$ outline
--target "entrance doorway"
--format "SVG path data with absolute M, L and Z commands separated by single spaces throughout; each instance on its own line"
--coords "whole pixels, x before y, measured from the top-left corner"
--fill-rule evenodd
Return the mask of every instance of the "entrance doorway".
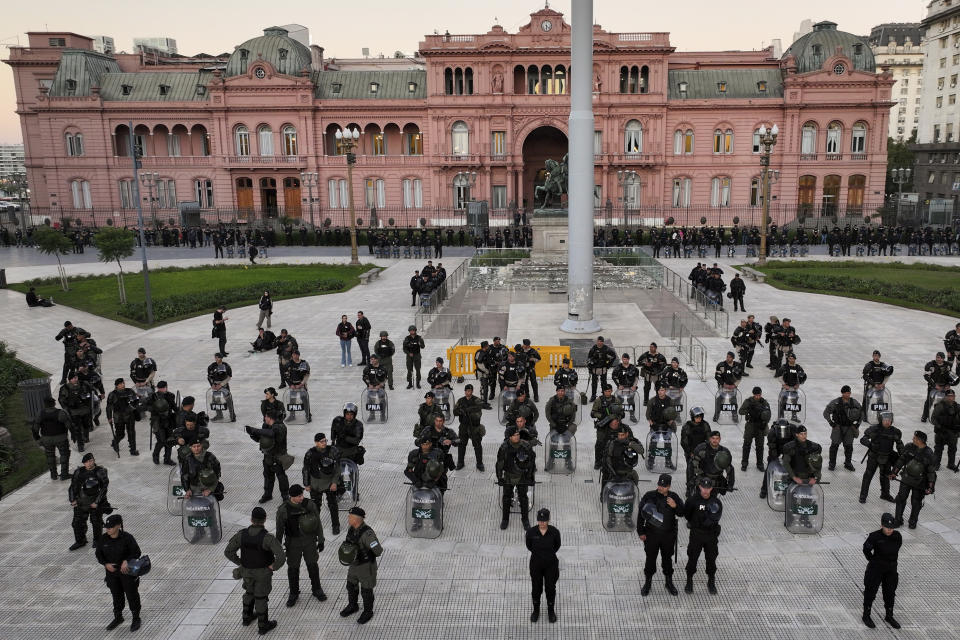
M 265 215 L 276 216 L 277 214 L 278 197 L 277 190 L 277 181 L 273 178 L 261 178 L 259 182 L 260 187 L 261 205 Z
M 254 207 L 253 198 L 253 183 L 251 178 L 242 177 L 236 179 L 236 194 L 237 208 L 242 211 L 252 211 Z
M 301 191 L 299 178 L 293 177 L 288 177 L 283 179 L 285 215 L 289 217 L 301 217 Z
M 548 158 L 560 162 L 568 151 L 568 140 L 566 134 L 553 126 L 543 126 L 535 129 L 524 140 L 522 149 L 523 157 L 523 173 L 521 178 L 522 182 L 520 189 L 522 200 L 518 205 L 524 210 L 531 211 L 537 206 L 534 199 L 534 193 L 535 187 L 543 184 L 545 177 L 545 163 Z

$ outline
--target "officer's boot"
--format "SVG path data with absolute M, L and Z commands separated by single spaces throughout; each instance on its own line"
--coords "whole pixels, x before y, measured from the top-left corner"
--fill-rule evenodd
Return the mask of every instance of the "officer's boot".
M 322 602 L 327 600 L 327 597 L 322 588 L 320 580 L 318 563 L 307 563 L 307 569 L 311 584 L 311 591 L 313 596 L 317 599 Z
M 651 589 L 652 583 L 652 575 L 645 575 L 645 579 L 643 585 L 641 589 L 641 595 L 645 597 L 648 596 Z
M 163 461 L 164 465 L 171 466 L 176 466 L 176 463 L 171 459 L 172 449 L 172 445 L 166 445 L 164 448 L 164 456 Z
M 900 630 L 901 626 L 898 621 L 894 618 L 893 613 L 893 608 L 886 608 L 886 614 L 884 619 L 892 628 Z
M 693 574 L 688 573 L 684 589 L 685 593 L 692 594 L 694 590 L 693 587 Z
M 357 621 L 360 624 L 366 624 L 373 616 L 374 593 L 373 589 L 362 589 L 361 594 L 363 602 L 363 610 Z
M 327 502 L 330 513 L 332 534 L 337 536 L 340 532 L 339 509 L 335 498 L 331 500 L 328 492 Z
M 711 574 L 708 578 L 708 582 L 707 585 L 709 594 L 716 595 L 717 591 L 715 580 L 715 576 Z
M 829 449 L 829 460 L 828 469 L 832 471 L 835 470 L 838 451 L 839 447 L 839 443 L 835 444 L 832 444 Z
M 876 627 L 876 625 L 871 616 L 871 608 L 865 606 L 863 610 L 862 619 L 863 622 L 867 627 L 872 629 Z
M 853 448 L 852 447 L 846 448 L 845 446 L 845 457 L 844 468 L 849 471 L 855 471 L 856 469 L 852 463 Z
M 672 595 L 676 596 L 678 595 L 678 591 L 672 580 L 672 575 L 665 575 L 665 587 L 668 592 Z
M 256 617 L 254 613 L 254 604 L 252 601 L 249 605 L 245 604 L 243 605 L 242 614 L 242 626 L 249 626 L 253 621 Z
M 348 604 L 340 613 L 340 617 L 346 617 L 358 611 L 359 611 L 358 601 L 359 593 L 359 587 L 356 585 L 347 584 L 346 588 L 348 595 Z
M 556 623 L 557 619 L 555 608 L 555 603 L 551 601 L 548 601 L 548 621 L 551 623 Z
M 135 436 L 134 426 L 130 426 L 128 429 L 128 438 L 129 452 L 131 456 L 139 456 L 139 452 L 136 447 L 136 434 Z
M 483 452 L 482 445 L 478 440 L 474 445 L 475 454 L 476 460 L 476 469 L 484 473 L 485 469 L 483 462 Z
M 521 513 L 521 523 L 525 531 L 530 528 L 530 524 L 528 515 L 529 513 L 529 500 L 527 494 L 521 493 L 518 500 Z
M 297 602 L 299 595 L 299 566 L 296 566 L 292 563 L 288 563 L 287 568 L 289 591 L 288 598 L 286 602 L 286 607 L 293 607 Z
M 269 620 L 269 612 L 267 608 L 265 608 L 264 612 L 258 615 L 258 635 L 264 635 L 275 628 L 278 623 L 274 620 Z
M 540 607 L 541 603 L 539 597 L 533 600 L 533 608 L 530 617 L 530 622 L 538 622 L 540 614 Z
M 160 452 L 163 447 L 163 443 L 158 440 L 155 445 L 152 452 L 152 460 L 155 465 L 160 465 Z
M 466 440 L 461 440 L 461 442 L 458 446 L 458 454 L 456 466 L 456 470 L 462 470 L 464 467 L 464 459 L 467 445 Z
M 510 505 L 511 501 L 505 496 L 503 500 L 502 507 L 502 519 L 500 525 L 501 530 L 506 530 L 509 524 L 510 509 Z

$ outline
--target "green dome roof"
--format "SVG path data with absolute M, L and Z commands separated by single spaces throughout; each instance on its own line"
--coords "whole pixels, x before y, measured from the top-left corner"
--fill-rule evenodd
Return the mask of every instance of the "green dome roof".
M 826 60 L 834 56 L 838 47 L 842 47 L 843 54 L 853 62 L 854 69 L 875 73 L 876 67 L 873 54 L 868 43 L 860 37 L 846 32 L 838 31 L 836 23 L 823 21 L 814 25 L 812 32 L 800 38 L 784 53 L 784 57 L 792 54 L 796 60 L 798 74 L 821 70 Z
M 310 50 L 299 42 L 289 37 L 287 30 L 281 27 L 271 27 L 264 30 L 264 35 L 247 41 L 237 47 L 228 62 L 225 74 L 228 77 L 246 74 L 251 66 L 259 59 L 271 64 L 277 72 L 289 75 L 298 75 L 301 70 L 310 68 L 312 59 Z

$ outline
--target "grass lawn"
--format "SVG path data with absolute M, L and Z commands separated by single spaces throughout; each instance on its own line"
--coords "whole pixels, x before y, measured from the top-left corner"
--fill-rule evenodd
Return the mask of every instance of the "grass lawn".
M 852 261 L 833 262 L 829 261 L 787 261 L 775 260 L 760 268 L 752 266 L 767 274 L 766 282 L 778 288 L 862 299 L 954 316 L 960 311 L 960 267 L 951 267 L 921 263 L 907 264 L 899 262 L 883 263 Z
M 236 306 L 256 304 L 264 288 L 270 290 L 273 300 L 345 291 L 359 283 L 358 276 L 374 265 L 351 266 L 347 265 L 313 264 L 307 265 L 206 266 L 186 269 L 168 268 L 150 271 L 150 281 L 156 324 L 163 324 L 213 312 L 218 304 Z M 139 327 L 148 327 L 145 321 L 144 282 L 141 272 L 125 274 L 124 281 L 128 303 L 121 306 L 116 275 L 78 277 L 69 279 L 70 291 L 62 291 L 57 281 L 52 279 L 14 284 L 11 288 L 24 292 L 34 285 L 40 297 L 53 297 L 56 304 L 67 306 Z
M 20 392 L 16 391 L 2 400 L 2 423 L 11 433 L 15 447 L 20 453 L 10 474 L 0 479 L 4 495 L 28 482 L 39 475 L 47 472 L 45 453 L 35 442 L 24 412 L 23 400 Z M 29 378 L 46 378 L 49 374 L 21 363 L 29 372 Z M 80 464 L 75 449 L 71 455 L 71 468 Z

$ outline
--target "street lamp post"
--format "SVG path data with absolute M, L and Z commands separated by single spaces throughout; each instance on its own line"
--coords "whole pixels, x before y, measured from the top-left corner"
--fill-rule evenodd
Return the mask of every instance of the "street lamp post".
M 773 147 L 776 143 L 779 132 L 778 124 L 774 124 L 769 130 L 762 124 L 759 130 L 759 136 L 762 147 L 761 163 L 762 169 L 762 218 L 760 244 L 760 249 L 757 264 L 762 266 L 766 264 L 766 258 L 767 236 L 769 221 L 770 189 L 770 158 Z
M 134 128 L 131 120 L 128 126 L 128 151 L 132 161 L 133 179 L 132 183 L 138 215 L 138 231 L 140 242 L 143 275 L 144 275 L 146 310 L 147 316 L 147 324 L 152 325 L 154 321 L 152 299 L 147 258 L 142 206 L 139 184 L 140 182 L 138 174 L 141 164 L 134 145 Z
M 318 184 L 318 172 L 301 172 L 300 176 L 302 184 L 306 185 L 308 189 L 308 193 L 311 225 L 315 230 L 314 217 L 313 187 Z
M 360 131 L 356 128 L 344 130 L 338 129 L 335 135 L 336 139 L 346 151 L 346 156 L 348 172 L 347 178 L 349 195 L 348 196 L 350 221 L 351 251 L 351 258 L 350 265 L 359 265 L 356 228 L 356 218 L 354 204 L 354 192 L 352 176 L 352 172 L 353 166 L 356 162 L 356 156 L 354 152 L 360 136 Z
M 900 224 L 900 218 L 902 199 L 902 191 L 903 185 L 910 182 L 911 178 L 911 168 L 899 167 L 901 168 L 894 168 L 891 172 L 893 180 L 898 186 L 897 209 L 897 221 L 893 224 Z
M 628 211 L 632 202 L 628 200 L 627 193 L 628 187 L 639 181 L 639 176 L 636 171 L 630 170 L 617 170 L 617 181 L 622 190 L 622 202 L 624 210 L 624 223 L 629 225 L 629 220 L 627 219 Z M 609 227 L 610 222 L 608 219 L 607 223 Z
M 21 226 L 22 232 L 25 237 L 26 231 L 26 222 L 24 202 L 24 194 L 27 189 L 28 184 L 26 175 L 23 173 L 18 173 L 11 176 L 11 181 L 17 189 L 17 193 L 20 210 Z
M 150 212 L 153 226 L 156 230 L 157 224 L 155 209 L 155 200 L 153 194 L 153 190 L 159 177 L 158 172 L 146 172 L 140 174 L 140 181 L 148 190 L 148 200 L 150 207 Z

